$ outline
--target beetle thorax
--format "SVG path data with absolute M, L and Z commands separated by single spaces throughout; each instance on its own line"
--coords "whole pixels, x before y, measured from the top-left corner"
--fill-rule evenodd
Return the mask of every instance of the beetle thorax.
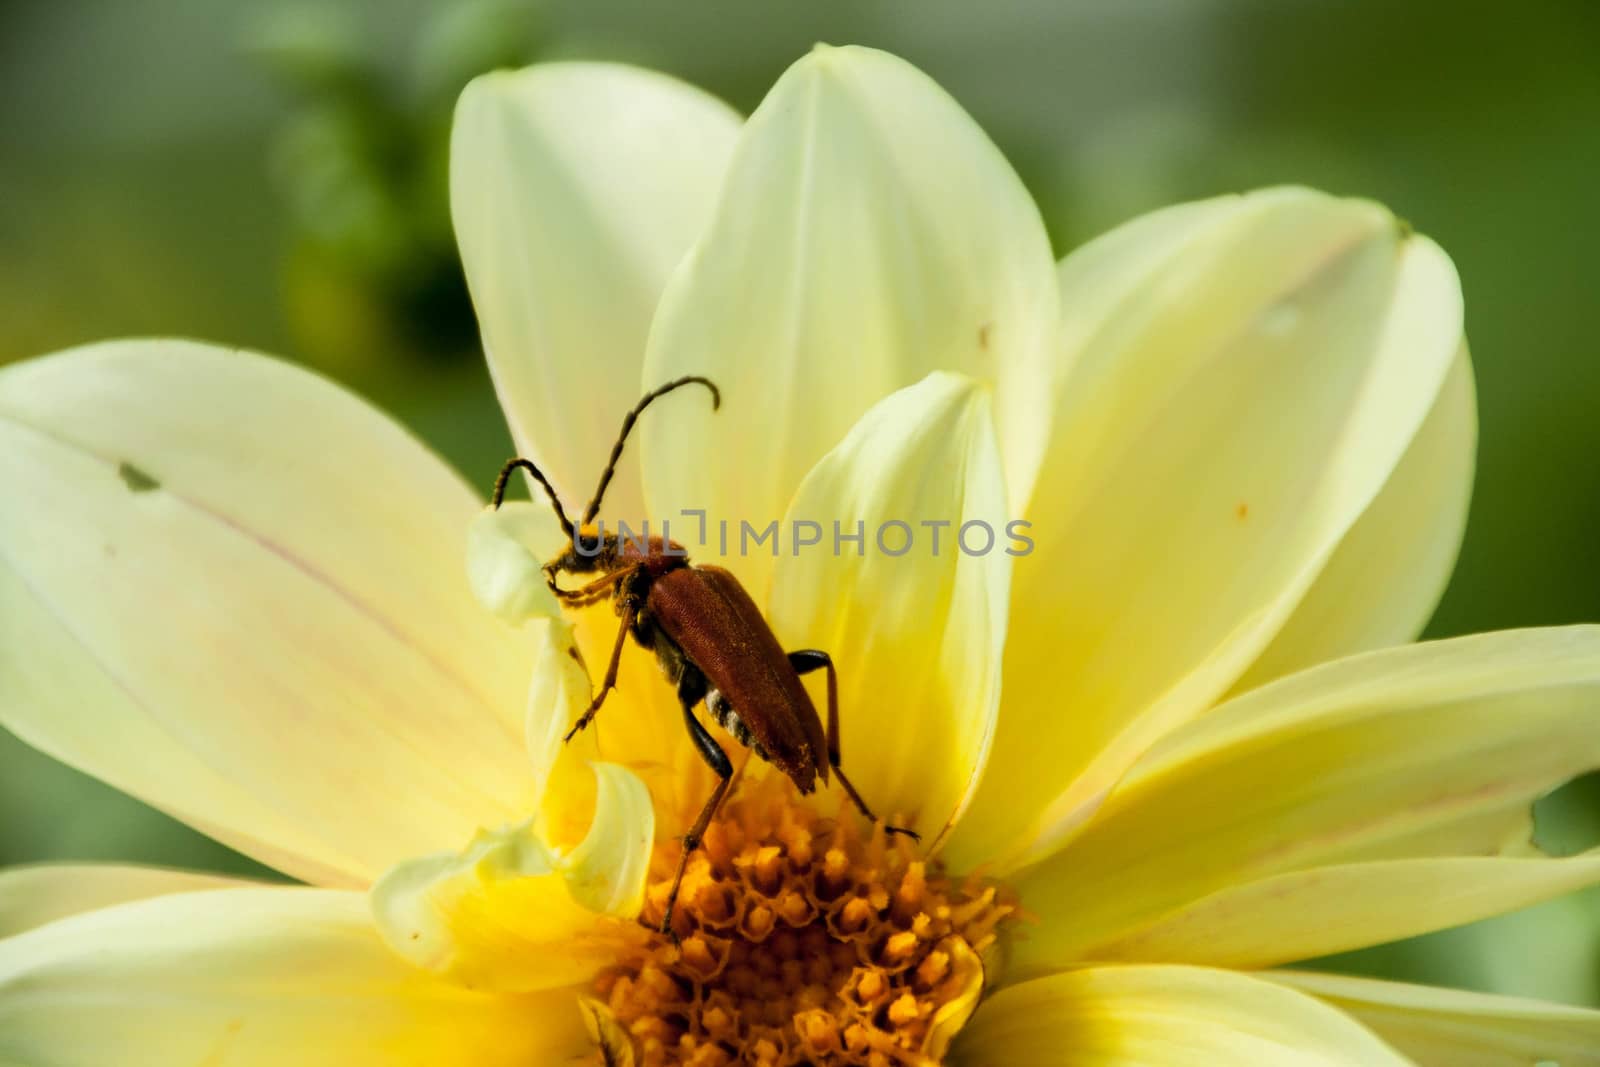
M 915 844 L 866 825 L 849 809 L 830 819 L 802 804 L 788 780 L 770 773 L 758 781 L 746 779 L 709 827 L 702 848 L 691 857 L 675 913 L 680 943 L 656 934 L 598 981 L 599 1011 L 612 1041 L 630 1042 L 641 1067 L 811 1064 L 936 1064 L 977 1003 L 997 928 L 1015 912 L 1004 892 L 979 878 L 951 879 L 919 856 Z M 666 837 L 655 853 L 643 923 L 659 922 L 680 849 Z

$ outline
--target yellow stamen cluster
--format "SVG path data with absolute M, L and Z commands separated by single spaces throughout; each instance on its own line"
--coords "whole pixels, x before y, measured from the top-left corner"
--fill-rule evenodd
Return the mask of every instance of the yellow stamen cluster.
M 795 802 L 788 784 L 776 775 L 743 786 L 708 829 L 703 847 L 689 862 L 674 916 L 679 943 L 657 934 L 599 980 L 600 1005 L 630 1041 L 642 1067 L 752 1065 L 936 1065 L 953 1035 L 970 1015 L 984 984 L 982 955 L 994 944 L 997 926 L 1014 911 L 993 886 L 975 878 L 954 882 L 919 858 L 914 843 L 869 826 L 850 809 L 830 820 Z M 679 853 L 677 841 L 657 847 L 644 921 L 660 921 Z

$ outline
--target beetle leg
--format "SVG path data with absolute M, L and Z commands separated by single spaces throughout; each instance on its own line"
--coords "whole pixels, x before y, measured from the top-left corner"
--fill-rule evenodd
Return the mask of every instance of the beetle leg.
M 607 574 L 596 580 L 571 590 L 561 588 L 555 581 L 555 576 L 547 569 L 547 583 L 555 595 L 564 602 L 573 606 L 583 606 L 594 603 L 611 593 L 612 587 L 632 576 L 635 568 L 620 569 Z
M 828 707 L 826 738 L 829 764 L 849 797 L 865 818 L 876 823 L 878 820 L 843 771 L 841 765 L 840 731 L 838 709 L 836 669 L 827 651 L 808 649 L 788 653 L 789 662 L 798 675 L 803 675 L 824 667 L 827 672 L 827 703 Z M 920 835 L 914 830 L 885 823 L 885 831 L 890 834 L 904 834 L 920 842 Z
M 586 591 L 570 591 L 558 589 L 553 590 L 559 601 L 568 608 L 579 608 L 592 606 L 602 602 L 613 595 L 614 589 L 603 587 L 592 592 Z
M 622 603 L 622 618 L 608 666 L 598 693 L 593 698 L 589 706 L 567 733 L 563 740 L 567 743 L 591 721 L 615 685 L 624 644 L 640 607 L 638 599 L 630 598 Z
M 705 694 L 705 681 L 697 670 L 687 671 L 679 684 L 679 696 L 688 730 L 697 750 L 719 778 L 719 782 L 684 839 L 683 850 L 667 900 L 659 931 L 677 939 L 670 923 L 689 857 L 701 843 L 702 836 L 730 787 L 732 780 L 733 768 L 726 753 L 694 714 L 694 706 Z
M 582 595 L 564 590 L 556 590 L 556 595 L 562 604 L 570 608 L 578 608 L 592 606 L 601 602 L 611 595 L 611 590 L 603 589 L 596 592 Z

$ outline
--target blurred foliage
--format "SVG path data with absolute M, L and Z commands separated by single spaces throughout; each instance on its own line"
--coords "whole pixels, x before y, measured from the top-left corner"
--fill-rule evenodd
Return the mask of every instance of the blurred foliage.
M 285 265 L 285 308 L 298 346 L 311 358 L 333 367 L 363 355 L 380 360 L 457 353 L 471 346 L 476 332 L 464 279 L 458 265 L 447 211 L 449 126 L 455 100 L 468 80 L 484 70 L 525 65 L 536 58 L 533 8 L 496 0 L 475 0 L 435 12 L 423 22 L 400 70 L 390 69 L 361 26 L 374 14 L 327 6 L 270 8 L 249 38 L 250 50 L 289 96 L 289 114 L 273 136 L 269 167 L 288 213 L 292 247 Z
M 945 85 L 991 133 L 1035 192 L 1060 250 L 1162 203 L 1284 181 L 1381 199 L 1450 251 L 1465 281 L 1481 411 L 1480 475 L 1461 561 L 1431 634 L 1599 619 L 1600 361 L 1594 358 L 1595 239 L 1600 233 L 1600 6 L 1589 0 L 1546 0 L 1511 10 L 1487 3 L 1188 0 L 768 4 L 534 3 L 361 0 L 284 7 L 213 0 L 80 1 L 64 6 L 0 0 L 0 362 L 107 336 L 180 333 L 280 353 L 317 365 L 398 414 L 473 478 L 483 482 L 506 451 L 450 239 L 445 184 L 449 112 L 456 91 L 475 72 L 538 58 L 606 58 L 678 73 L 748 111 L 783 67 L 817 40 L 877 44 L 908 57 Z M 0 741 L 0 863 L 76 856 L 250 870 L 249 862 L 6 738 Z M 1600 1004 L 1600 896 L 1588 893 L 1465 929 L 1341 958 L 1337 964 L 1377 973 Z M 1600 841 L 1600 782 L 1579 782 L 1540 805 L 1540 838 L 1566 852 Z

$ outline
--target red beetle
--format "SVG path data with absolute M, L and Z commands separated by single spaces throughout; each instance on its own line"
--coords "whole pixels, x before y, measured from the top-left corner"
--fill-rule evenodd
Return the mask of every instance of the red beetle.
M 566 737 L 569 741 L 592 720 L 615 684 L 622 650 L 630 631 L 637 643 L 652 652 L 677 691 L 687 729 L 698 751 L 720 779 L 689 831 L 659 929 L 671 934 L 671 920 L 685 866 L 730 787 L 733 769 L 727 754 L 693 712 L 703 700 L 712 718 L 740 743 L 781 770 L 804 795 L 814 791 L 818 777 L 826 784 L 831 769 L 864 817 L 877 820 L 841 768 L 836 671 L 828 652 L 814 649 L 785 652 L 754 601 L 730 572 L 715 566 L 692 566 L 683 547 L 659 537 L 630 539 L 591 526 L 637 417 L 655 400 L 689 383 L 703 385 L 711 392 L 714 408 L 720 407 L 720 392 L 709 379 L 688 375 L 648 392 L 628 413 L 594 495 L 576 526 L 569 520 L 551 484 L 531 461 L 519 457 L 506 462 L 494 486 L 493 507 L 500 507 L 510 474 L 519 468 L 527 471 L 548 494 L 568 543 L 566 550 L 543 567 L 548 585 L 561 602 L 577 608 L 611 598 L 621 622 L 601 687 Z M 827 670 L 827 732 L 799 676 L 820 669 Z M 577 588 L 565 588 L 557 581 L 561 575 L 599 575 Z M 888 832 L 920 837 L 907 827 L 886 826 Z

